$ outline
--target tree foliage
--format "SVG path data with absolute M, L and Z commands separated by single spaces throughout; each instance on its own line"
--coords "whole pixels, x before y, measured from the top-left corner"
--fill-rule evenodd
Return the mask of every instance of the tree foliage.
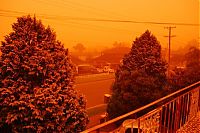
M 195 47 L 191 47 L 187 53 L 185 55 L 185 66 L 187 66 L 183 69 L 179 68 L 180 69 L 176 68 L 172 71 L 174 71 L 173 75 L 171 76 L 170 83 L 170 87 L 171 91 L 175 91 L 179 89 L 183 88 L 193 83 L 200 81 L 200 49 L 199 49 Z
M 78 52 L 83 53 L 83 52 L 86 48 L 85 47 L 82 43 L 77 43 L 73 48 L 78 51 Z
M 163 87 L 166 82 L 166 74 L 165 76 L 166 68 L 166 63 L 161 58 L 161 47 L 159 43 L 155 37 L 147 30 L 147 31 L 134 41 L 131 50 L 128 54 L 124 56 L 123 60 L 118 69 L 116 73 L 115 81 L 112 90 L 112 96 L 108 105 L 108 109 L 107 110 L 110 117 L 111 118 L 118 116 L 133 110 L 146 104 L 149 103 L 163 95 L 162 94 Z
M 35 18 L 28 16 L 17 18 L 17 22 L 12 25 L 13 32 L 6 36 L 5 35 L 5 40 L 2 44 L 1 48 L 2 54 L 0 58 L 0 127 L 7 125 L 11 128 L 13 132 L 78 132 L 82 131 L 86 126 L 88 119 L 85 109 L 86 105 L 84 97 L 80 95 L 73 89 L 74 75 L 73 73 L 74 67 L 69 57 L 68 50 L 64 48 L 60 41 L 56 40 L 56 35 L 49 27 L 45 28 L 43 24 Z

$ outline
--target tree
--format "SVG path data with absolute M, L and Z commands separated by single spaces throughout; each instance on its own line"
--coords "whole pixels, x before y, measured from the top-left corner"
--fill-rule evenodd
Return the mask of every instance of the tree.
M 185 79 L 185 86 L 192 84 L 200 80 L 200 70 L 199 72 L 200 64 L 200 49 L 199 49 L 195 47 L 191 47 L 187 53 L 186 52 L 185 57 L 186 67 L 184 75 L 181 77 Z
M 200 79 L 200 70 L 199 72 L 200 66 L 200 50 L 198 48 L 194 47 L 190 47 L 188 52 L 185 55 L 185 63 L 186 67 L 181 69 L 175 68 L 177 69 L 173 70 L 174 72 L 174 73 L 171 77 L 170 84 L 170 88 L 172 92 L 185 87 L 199 81 Z
M 13 32 L 6 36 L 1 48 L 2 54 L 0 58 L 0 127 L 2 128 L 8 126 L 14 132 L 68 132 L 70 133 L 79 132 L 85 129 L 88 119 L 85 108 L 86 104 L 84 97 L 80 95 L 73 89 L 74 77 L 74 70 L 75 68 L 70 59 L 68 50 L 64 48 L 60 41 L 56 40 L 56 34 L 49 27 L 45 28 L 43 24 L 35 18 L 31 18 L 30 16 L 25 16 L 17 19 L 17 22 L 12 25 Z
M 189 69 L 198 70 L 200 66 L 200 49 L 199 49 L 195 47 L 190 47 L 189 51 L 185 54 L 186 67 Z
M 112 94 L 107 110 L 110 118 L 113 118 L 133 110 L 157 99 L 162 96 L 163 88 L 166 83 L 166 63 L 161 58 L 161 46 L 155 37 L 147 30 L 147 31 L 134 41 L 131 50 L 128 54 L 124 56 L 123 60 L 115 74 L 115 81 L 112 88 Z
M 79 54 L 82 53 L 84 53 L 82 52 L 86 49 L 85 46 L 81 43 L 77 43 L 73 48 L 79 52 Z
M 187 74 L 183 76 L 188 79 L 187 80 L 188 85 L 189 85 L 196 82 L 200 80 L 200 70 L 199 72 L 200 68 L 200 49 L 199 49 L 195 47 L 191 47 L 188 52 L 187 52 L 185 56 L 186 61 L 186 65 L 185 74 Z

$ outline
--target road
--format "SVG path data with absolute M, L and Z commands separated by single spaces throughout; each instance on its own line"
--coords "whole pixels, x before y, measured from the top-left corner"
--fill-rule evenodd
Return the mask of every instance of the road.
M 107 77 L 109 78 L 101 78 L 103 79 L 96 78 L 99 80 L 94 81 L 94 77 L 92 77 L 91 81 L 89 80 L 86 81 L 88 82 L 76 83 L 75 84 L 75 89 L 80 93 L 84 94 L 87 100 L 87 108 L 91 107 L 101 104 L 105 103 L 104 102 L 104 94 L 109 93 L 110 93 L 110 89 L 114 80 L 114 77 L 108 76 Z

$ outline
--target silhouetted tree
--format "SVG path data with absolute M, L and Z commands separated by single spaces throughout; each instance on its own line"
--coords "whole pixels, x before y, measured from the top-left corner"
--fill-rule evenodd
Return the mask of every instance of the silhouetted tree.
M 84 53 L 82 52 L 86 49 L 85 46 L 81 43 L 77 43 L 73 48 L 79 52 L 79 54 L 82 53 Z
M 187 53 L 186 52 L 185 58 L 186 64 L 186 68 L 195 70 L 195 71 L 199 69 L 200 65 L 200 49 L 199 49 L 195 47 L 191 47 Z
M 157 40 L 155 36 L 153 36 L 148 30 L 134 41 L 131 50 L 128 54 L 124 56 L 123 60 L 118 69 L 116 73 L 115 81 L 112 90 L 112 96 L 108 105 L 107 110 L 110 118 L 113 118 L 133 110 L 138 108 L 157 99 L 162 96 L 163 88 L 166 83 L 166 63 L 161 58 L 161 45 Z
M 73 76 L 74 67 L 68 55 L 68 51 L 56 38 L 56 34 L 49 27 L 45 28 L 43 24 L 35 18 L 28 16 L 17 18 L 17 22 L 12 25 L 13 31 L 5 37 L 5 41 L 2 44 L 1 48 L 2 54 L 0 58 L 0 127 L 8 126 L 14 132 L 68 132 L 70 133 L 79 132 L 85 129 L 88 119 L 85 108 L 86 104 L 85 99 L 73 89 L 74 75 Z
M 191 47 L 187 53 L 185 55 L 185 63 L 186 67 L 184 68 L 176 68 L 174 71 L 173 69 L 174 73 L 171 77 L 170 82 L 170 87 L 171 91 L 175 91 L 179 89 L 183 88 L 189 85 L 198 81 L 200 81 L 200 51 L 199 49 L 195 47 Z
M 185 74 L 187 74 L 183 76 L 186 78 L 187 78 L 187 83 L 188 85 L 194 83 L 198 81 L 200 81 L 200 49 L 199 49 L 195 47 L 191 47 L 188 52 L 187 52 L 185 56 L 186 61 L 186 65 Z

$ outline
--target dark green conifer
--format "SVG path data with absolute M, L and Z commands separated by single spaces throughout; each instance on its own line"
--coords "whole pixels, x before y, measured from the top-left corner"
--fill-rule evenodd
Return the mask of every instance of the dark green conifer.
M 167 68 L 166 63 L 161 57 L 161 45 L 157 40 L 155 36 L 153 36 L 148 30 L 134 41 L 131 50 L 128 54 L 124 56 L 123 60 L 118 69 L 116 73 L 115 81 L 112 90 L 112 96 L 108 105 L 107 109 L 110 119 L 126 113 L 151 102 L 157 99 L 162 96 L 164 86 L 166 83 L 166 75 L 165 73 Z
M 60 41 L 56 40 L 56 34 L 49 27 L 45 28 L 43 24 L 35 18 L 28 16 L 17 18 L 17 22 L 12 25 L 13 31 L 5 37 L 5 41 L 2 44 L 1 48 L 2 54 L 0 58 L 0 127 L 2 128 L 7 125 L 14 132 L 65 132 L 70 133 L 79 132 L 85 129 L 88 119 L 85 108 L 86 104 L 85 99 L 73 89 L 74 77 L 74 66 L 70 60 L 68 50 L 64 48 Z

